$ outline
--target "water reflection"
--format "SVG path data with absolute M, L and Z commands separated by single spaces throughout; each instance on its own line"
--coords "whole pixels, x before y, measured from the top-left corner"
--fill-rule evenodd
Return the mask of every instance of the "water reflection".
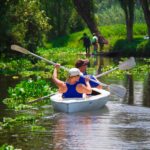
M 120 150 L 125 149 L 146 149 L 150 146 L 149 142 L 150 134 L 150 129 L 149 125 L 150 119 L 150 110 L 143 107 L 131 106 L 119 104 L 115 102 L 109 102 L 102 113 L 100 110 L 95 112 L 88 112 L 72 114 L 63 114 L 57 118 L 56 123 L 53 129 L 53 146 L 54 144 L 53 150 L 90 150 L 94 149 L 96 150 L 101 149 L 105 150 L 114 149 Z
M 50 109 L 49 107 L 44 107 L 44 117 L 42 117 L 38 120 L 36 120 L 37 125 L 42 125 L 40 126 L 45 127 L 46 131 L 31 131 L 31 126 L 24 124 L 18 127 L 13 128 L 10 130 L 0 130 L 0 145 L 6 143 L 14 145 L 17 148 L 33 150 L 47 150 L 45 149 L 55 150 L 113 150 L 111 149 L 118 150 L 135 149 L 133 150 L 149 149 L 150 147 L 149 138 L 150 140 L 150 108 L 141 107 L 142 105 L 150 107 L 150 72 L 144 82 L 142 81 L 134 81 L 133 76 L 128 74 L 126 77 L 125 85 L 127 89 L 127 95 L 122 104 L 122 100 L 117 97 L 111 97 L 111 99 L 103 109 L 93 112 L 87 112 L 68 114 L 59 113 L 51 115 L 47 113 Z M 8 77 L 0 76 L 0 91 L 1 97 L 7 96 L 7 91 L 9 86 L 14 86 L 20 80 L 13 80 L 12 77 Z M 101 57 L 94 58 L 93 66 L 97 65 L 98 69 L 98 73 L 101 73 L 101 69 L 108 64 L 112 63 L 112 59 Z M 0 118 L 8 116 L 12 118 L 12 113 L 7 115 L 3 114 L 3 110 L 1 108 Z
M 102 71 L 103 67 L 109 65 L 109 64 L 113 64 L 112 58 L 107 58 L 103 56 L 99 55 L 94 56 L 92 57 L 94 60 L 93 64 L 89 65 L 92 67 L 96 69 L 96 70 L 95 74 L 99 74 L 103 72 Z
M 118 137 L 117 141 L 122 143 L 122 145 L 126 145 L 126 149 L 148 149 L 150 145 L 149 143 L 150 133 L 150 126 L 149 128 L 150 116 L 149 118 L 150 113 L 149 109 L 144 108 L 144 107 L 131 106 L 125 105 L 123 105 L 119 108 L 123 110 L 119 110 L 114 113 L 114 117 L 111 121 L 113 122 L 111 122 L 113 126 L 112 132 L 113 136 L 117 136 Z
M 104 116 L 102 115 L 104 114 L 106 115 L 109 111 L 108 107 L 104 107 L 104 108 L 98 111 L 84 112 L 69 114 L 62 114 L 57 120 L 53 130 L 53 141 L 54 149 L 52 150 L 72 150 L 77 149 L 84 150 L 90 148 L 91 148 L 91 147 L 90 143 L 87 142 L 91 140 L 93 142 L 95 141 L 94 132 L 93 130 L 97 128 L 97 124 L 100 128 L 101 126 L 101 121 L 102 121 Z M 93 145 L 92 147 L 95 145 L 93 143 Z
M 143 95 L 143 105 L 149 107 L 150 107 L 150 74 L 149 72 L 144 82 Z
M 1 100 L 6 97 L 7 95 L 7 91 L 9 87 L 13 87 L 21 80 L 19 78 L 15 78 L 14 80 L 13 76 L 8 76 L 0 75 L 0 96 Z M 1 104 L 1 101 L 0 102 Z
M 124 100 L 124 102 L 129 103 L 127 104 L 133 105 L 134 103 L 134 86 L 133 75 L 131 74 L 126 74 L 125 79 L 126 79 L 125 82 L 125 86 L 127 90 L 126 96 Z
M 3 117 L 7 114 L 8 116 L 8 112 L 5 111 L 5 110 L 7 107 L 3 104 L 2 100 L 7 97 L 8 93 L 8 89 L 9 87 L 13 87 L 18 83 L 20 79 L 19 78 L 15 79 L 12 78 L 12 76 L 8 76 L 0 75 L 0 111 L 1 109 L 0 116 L 0 121 L 2 121 Z
M 101 56 L 98 57 L 97 55 L 96 60 L 96 65 L 98 66 L 97 70 L 97 74 L 98 74 L 102 73 L 102 69 L 104 65 L 104 58 Z

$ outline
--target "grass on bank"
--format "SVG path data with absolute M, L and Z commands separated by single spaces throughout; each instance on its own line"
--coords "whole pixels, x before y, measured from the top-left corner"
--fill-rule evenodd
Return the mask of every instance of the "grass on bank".
M 120 53 L 123 56 L 127 56 L 131 55 L 138 56 L 150 56 L 150 40 L 144 38 L 146 35 L 147 37 L 147 29 L 146 24 L 134 24 L 133 31 L 133 40 L 130 42 L 126 40 L 126 27 L 125 25 L 117 24 L 119 25 L 103 26 L 99 27 L 99 31 L 100 30 L 102 35 L 109 41 L 109 44 L 104 46 L 104 51 L 108 52 L 112 51 L 116 51 Z M 74 52 L 81 51 L 85 51 L 83 47 L 82 41 L 79 41 L 79 40 L 82 36 L 84 32 L 87 33 L 90 38 L 91 39 L 92 39 L 92 35 L 88 29 L 85 29 L 85 30 L 68 35 L 56 38 L 50 41 L 46 42 L 45 43 L 45 48 L 47 49 L 59 47 L 74 48 L 73 49 Z M 66 51 L 66 49 L 64 48 L 65 53 Z M 91 48 L 92 50 L 92 45 Z M 70 52 L 72 51 L 67 51 Z

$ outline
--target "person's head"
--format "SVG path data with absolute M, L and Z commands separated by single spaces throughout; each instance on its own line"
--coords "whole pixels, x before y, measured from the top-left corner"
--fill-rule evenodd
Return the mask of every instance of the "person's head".
M 82 73 L 86 72 L 87 65 L 89 64 L 89 60 L 87 59 L 83 60 L 85 59 L 81 59 L 77 60 L 77 62 L 75 63 L 75 67 L 78 68 L 79 68 L 79 69 Z
M 69 71 L 69 80 L 72 80 L 74 82 L 78 81 L 81 74 L 80 70 L 77 68 L 71 68 Z

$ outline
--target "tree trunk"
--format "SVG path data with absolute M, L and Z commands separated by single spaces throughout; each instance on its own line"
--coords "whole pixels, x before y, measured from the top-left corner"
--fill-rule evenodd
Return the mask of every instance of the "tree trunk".
M 127 38 L 130 42 L 133 38 L 133 30 L 134 16 L 134 0 L 129 0 L 128 2 L 129 6 L 128 4 L 129 17 L 128 15 L 129 18 L 128 19 L 129 21 L 127 25 L 128 28 L 127 33 Z
M 134 15 L 134 2 L 135 4 L 134 0 L 120 0 L 121 7 L 122 7 L 125 13 L 126 22 L 127 36 L 127 40 L 130 41 L 133 39 L 133 29 Z
M 93 0 L 73 0 L 74 6 L 75 4 L 76 9 L 79 14 L 83 19 L 86 23 L 91 32 L 91 33 L 95 33 L 100 34 L 98 30 L 97 24 L 94 17 L 94 7 Z
M 148 35 L 150 38 L 150 1 L 148 0 L 140 0 L 144 14 L 145 20 L 147 25 L 148 31 Z
M 150 107 L 150 91 L 149 93 L 150 89 L 150 73 L 148 73 L 148 74 L 145 80 L 144 79 L 144 84 L 143 97 L 143 105 L 149 107 Z

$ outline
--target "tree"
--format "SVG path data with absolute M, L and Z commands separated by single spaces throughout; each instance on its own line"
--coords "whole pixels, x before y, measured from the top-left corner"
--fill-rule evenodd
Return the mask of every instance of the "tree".
M 134 15 L 134 7 L 135 3 L 134 0 L 119 0 L 120 3 L 122 8 L 123 8 L 125 15 L 126 21 L 127 35 L 127 40 L 130 41 L 133 39 L 133 29 Z
M 144 14 L 145 20 L 147 25 L 148 31 L 148 35 L 150 38 L 150 1 L 148 0 L 140 0 Z
M 79 31 L 84 29 L 85 25 L 84 21 L 83 20 L 78 14 L 73 4 L 73 1 L 71 0 L 58 0 L 60 1 L 52 0 L 40 0 L 42 7 L 45 11 L 47 16 L 50 18 L 49 22 L 52 26 L 52 29 L 47 33 L 48 39 L 52 39 L 55 37 L 65 35 L 71 32 L 74 32 Z
M 49 21 L 49 22 L 52 26 L 52 30 L 48 33 L 49 38 L 52 38 L 57 36 L 61 36 L 67 34 L 69 30 L 70 17 L 71 17 L 73 10 L 73 5 L 72 0 L 64 0 L 66 1 L 62 0 L 57 1 L 55 0 L 44 0 L 44 3 L 43 0 L 40 0 L 43 7 L 46 12 L 46 15 L 51 18 Z
M 12 19 L 9 18 L 11 17 L 9 17 L 11 13 L 9 12 L 11 11 L 9 11 L 12 5 L 16 5 L 18 2 L 18 0 L 11 1 L 1 0 L 1 5 L 0 14 L 1 18 L 0 27 L 0 53 L 5 51 L 5 50 L 10 48 L 10 42 L 12 41 L 10 32 L 12 27 Z
M 73 0 L 73 2 L 79 15 L 81 16 L 86 23 L 92 34 L 93 33 L 99 33 L 96 21 L 94 17 L 94 5 L 93 0 Z
M 14 44 L 19 44 L 23 46 L 28 47 L 31 51 L 35 50 L 37 46 L 41 44 L 43 34 L 47 34 L 45 33 L 52 28 L 50 24 L 48 24 L 48 19 L 46 15 L 45 16 L 45 11 L 41 10 L 40 4 L 39 0 L 31 0 L 27 1 L 23 0 L 6 1 L 2 0 L 5 2 L 2 2 L 3 9 L 0 10 L 0 14 L 3 21 L 1 21 L 0 26 L 0 50 L 3 51 L 7 49 L 10 49 L 10 45 L 16 43 Z

